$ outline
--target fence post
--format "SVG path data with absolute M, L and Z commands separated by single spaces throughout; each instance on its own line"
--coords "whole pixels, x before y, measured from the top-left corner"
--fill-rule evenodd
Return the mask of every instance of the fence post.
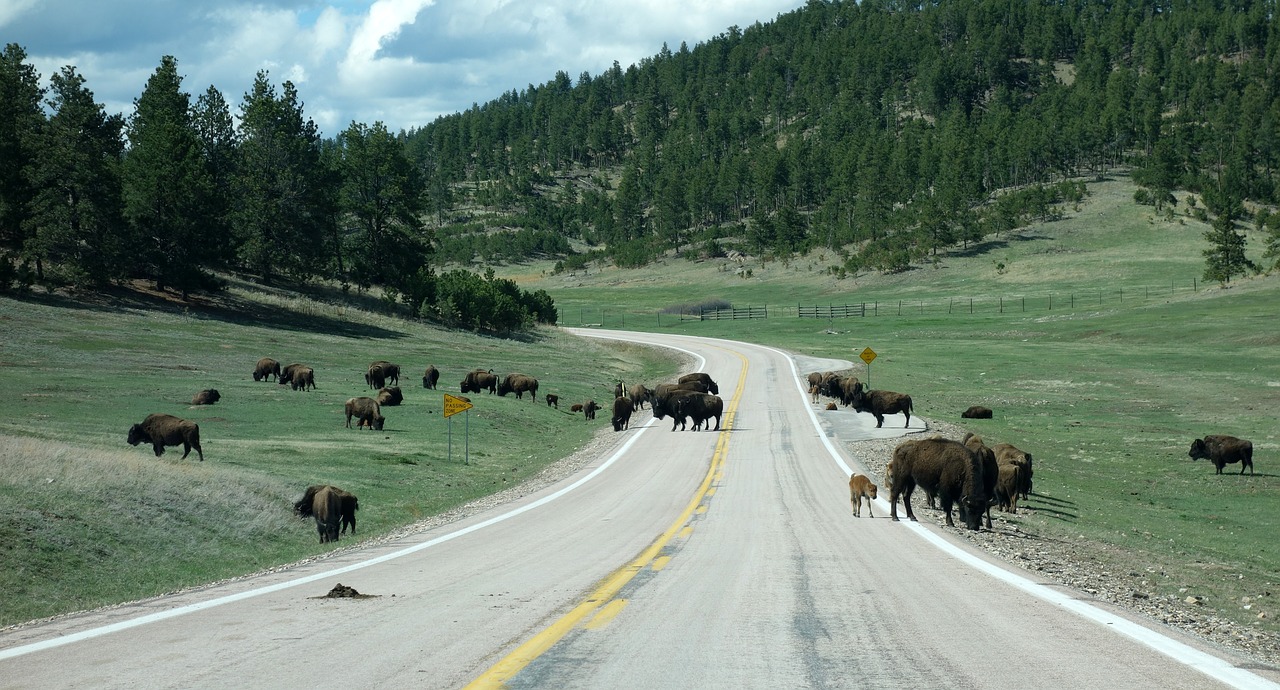
M 1052 311 L 1053 305 L 1053 297 L 1052 292 L 1049 296 L 1049 311 Z
M 971 297 L 969 300 L 969 313 L 972 314 L 973 312 L 973 300 Z
M 902 301 L 900 300 L 898 304 L 898 310 L 897 315 L 901 317 L 901 313 Z
M 1025 296 L 1021 298 L 1022 306 L 1022 312 L 1025 312 Z
M 1197 280 L 1194 276 L 1193 279 L 1193 290 L 1194 292 L 1198 292 L 1198 287 Z
M 951 298 L 949 302 L 948 313 L 949 315 L 950 313 L 951 315 L 954 304 L 954 298 Z
M 1003 314 L 1003 298 L 1002 295 L 999 299 L 999 313 Z

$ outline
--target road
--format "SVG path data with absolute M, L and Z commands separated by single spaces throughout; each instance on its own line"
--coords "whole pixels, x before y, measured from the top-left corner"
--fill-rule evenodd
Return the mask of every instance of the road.
M 643 413 L 611 440 L 613 447 L 575 475 L 527 497 L 406 538 L 234 582 L 0 633 L 0 688 L 221 687 L 424 687 L 600 688 L 1099 687 L 1148 688 L 1279 687 L 1280 674 L 1088 601 L 1086 596 L 987 560 L 939 527 L 887 520 L 884 499 L 876 505 L 878 519 L 853 519 L 847 497 L 848 457 L 818 429 L 792 360 L 777 350 L 728 341 L 590 330 L 583 335 L 656 343 L 693 353 L 721 386 L 726 412 L 722 432 L 678 432 Z M 850 414 L 838 433 L 852 437 L 904 433 L 902 429 L 875 430 L 870 415 Z M 323 598 L 339 581 L 371 597 L 359 599 Z

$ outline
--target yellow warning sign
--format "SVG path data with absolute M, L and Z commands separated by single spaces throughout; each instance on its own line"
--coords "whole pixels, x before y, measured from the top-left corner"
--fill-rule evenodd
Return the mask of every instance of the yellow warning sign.
M 860 357 L 865 363 L 869 365 L 877 356 L 877 353 L 868 347 L 861 352 Z
M 465 399 L 447 394 L 444 394 L 444 415 L 446 418 L 458 413 L 465 411 L 475 406 L 472 403 Z

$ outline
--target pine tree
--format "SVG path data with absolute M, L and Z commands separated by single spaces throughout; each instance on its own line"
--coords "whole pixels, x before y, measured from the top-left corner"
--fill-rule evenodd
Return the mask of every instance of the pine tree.
M 193 124 L 189 95 L 181 91 L 181 80 L 175 58 L 165 55 L 135 104 L 135 110 L 128 123 L 129 150 L 123 165 L 123 191 L 125 215 L 132 224 L 144 270 L 153 278 L 159 291 L 171 287 L 181 290 L 184 300 L 189 291 L 205 283 L 204 270 L 215 267 L 224 239 L 207 233 L 216 223 L 209 201 L 214 192 L 203 154 L 203 146 Z
M 1210 209 L 1216 213 L 1211 229 L 1205 232 L 1204 237 L 1212 246 L 1202 252 L 1206 258 L 1206 266 L 1203 276 L 1205 280 L 1214 280 L 1225 286 L 1234 275 L 1241 275 L 1258 267 L 1245 254 L 1246 238 L 1236 228 L 1236 219 L 1243 215 L 1243 206 L 1239 199 L 1206 194 L 1205 200 Z
M 131 274 L 135 253 L 128 240 L 120 193 L 120 169 L 123 152 L 123 118 L 119 115 L 107 115 L 74 67 L 67 66 L 51 77 L 51 96 L 47 102 L 53 113 L 38 137 L 38 157 L 30 178 L 38 191 L 31 205 L 32 211 L 25 224 L 28 234 L 25 250 L 37 260 L 38 278 L 43 279 L 42 261 L 58 264 L 66 279 L 74 284 L 99 286 Z
M 23 225 L 31 210 L 30 205 L 37 192 L 32 177 L 37 160 L 38 137 L 45 121 L 40 104 L 45 92 L 39 85 L 40 77 L 32 65 L 28 64 L 25 50 L 16 44 L 8 44 L 0 55 L 0 162 L 0 231 L 0 251 L 19 253 L 28 237 Z M 0 261 L 9 261 L 8 257 L 0 254 Z
M 204 163 L 209 177 L 211 192 L 206 200 L 208 207 L 204 215 L 208 224 L 204 235 L 221 250 L 216 259 L 219 265 L 229 265 L 235 260 L 235 247 L 232 237 L 230 211 L 233 201 L 233 186 L 238 150 L 238 144 L 233 121 L 229 108 L 222 94 L 217 88 L 210 86 L 197 100 L 193 114 L 193 124 L 202 145 Z

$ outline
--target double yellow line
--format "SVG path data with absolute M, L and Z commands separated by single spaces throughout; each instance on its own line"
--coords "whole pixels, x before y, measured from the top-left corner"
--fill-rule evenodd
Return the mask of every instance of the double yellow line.
M 727 408 L 708 471 L 690 502 L 674 523 L 632 561 L 604 578 L 584 600 L 551 625 L 535 635 L 466 686 L 467 689 L 499 688 L 589 618 L 587 627 L 601 626 L 620 613 L 626 605 L 626 600 L 615 598 L 622 588 L 647 567 L 661 568 L 669 558 L 658 555 L 676 535 L 688 536 L 687 524 L 713 490 L 713 484 L 722 479 L 724 459 L 727 451 L 732 424 L 744 389 L 748 365 L 746 358 L 739 353 L 734 353 L 742 360 L 742 367 L 736 388 Z

